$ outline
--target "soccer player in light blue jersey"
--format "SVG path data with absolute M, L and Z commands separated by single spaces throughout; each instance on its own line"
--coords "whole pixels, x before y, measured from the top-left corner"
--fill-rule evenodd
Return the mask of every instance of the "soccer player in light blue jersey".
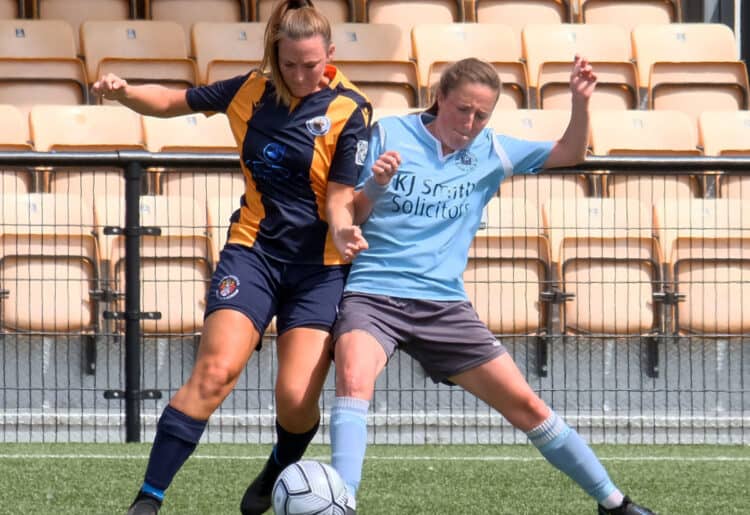
M 376 379 L 398 347 L 416 359 L 435 382 L 447 381 L 462 387 L 493 407 L 526 435 L 548 461 L 571 478 L 598 503 L 598 514 L 647 515 L 653 512 L 634 503 L 615 486 L 588 444 L 533 392 L 509 354 L 480 319 L 468 299 L 461 281 L 471 242 L 480 223 L 483 208 L 496 193 L 502 179 L 513 174 L 535 173 L 545 168 L 572 166 L 584 160 L 589 126 L 588 103 L 598 80 L 587 60 L 576 56 L 571 72 L 572 111 L 569 125 L 559 141 L 546 143 L 524 141 L 496 134 L 486 126 L 498 98 L 501 86 L 493 66 L 476 59 L 463 59 L 445 70 L 438 86 L 436 103 L 424 113 L 381 119 L 372 131 L 367 158 L 357 188 L 337 186 L 328 197 L 328 215 L 334 242 L 345 257 L 354 259 L 334 330 L 337 396 L 331 415 L 332 462 L 347 484 L 350 495 L 350 513 L 356 513 L 356 492 L 360 483 L 367 438 L 366 418 Z

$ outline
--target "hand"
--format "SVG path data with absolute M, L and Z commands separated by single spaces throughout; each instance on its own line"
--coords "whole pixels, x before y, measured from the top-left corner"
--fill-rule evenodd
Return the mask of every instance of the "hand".
M 118 101 L 123 100 L 126 96 L 127 81 L 111 73 L 101 77 L 101 78 L 92 85 L 92 93 L 97 96 L 107 98 L 105 99 Z
M 360 227 L 354 225 L 346 227 L 343 227 L 333 232 L 333 240 L 336 247 L 342 256 L 346 261 L 350 261 L 356 257 L 360 252 L 369 248 L 368 243 L 362 234 Z
M 587 102 L 593 93 L 596 85 L 597 78 L 593 70 L 591 65 L 586 58 L 582 58 L 576 54 L 574 61 L 573 69 L 571 73 L 570 81 L 570 85 L 573 97 L 573 102 L 582 100 Z
M 374 179 L 379 185 L 384 186 L 388 184 L 397 171 L 401 163 L 400 154 L 396 151 L 386 151 L 378 157 L 372 167 L 373 177 Z

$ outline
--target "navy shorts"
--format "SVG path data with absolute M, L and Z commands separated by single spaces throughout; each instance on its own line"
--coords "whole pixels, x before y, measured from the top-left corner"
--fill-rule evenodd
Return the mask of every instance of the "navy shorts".
M 399 298 L 365 293 L 346 292 L 341 303 L 339 316 L 333 331 L 334 341 L 345 333 L 355 330 L 362 330 L 373 336 L 384 350 L 389 360 L 399 347 L 421 364 L 425 371 L 433 381 L 452 384 L 448 378 L 472 369 L 505 353 L 506 349 L 480 319 L 469 301 L 441 301 Z
M 315 328 L 330 331 L 336 319 L 338 306 L 350 265 L 329 266 L 314 264 L 292 264 L 278 261 L 250 247 L 228 243 L 221 252 L 218 265 L 212 277 L 211 284 L 207 294 L 205 316 L 219 309 L 231 309 L 244 314 L 253 322 L 261 337 L 275 315 L 278 334 L 297 327 Z

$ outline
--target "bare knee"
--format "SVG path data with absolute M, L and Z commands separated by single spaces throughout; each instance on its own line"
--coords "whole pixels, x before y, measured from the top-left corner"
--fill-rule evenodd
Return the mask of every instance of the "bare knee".
M 338 396 L 353 397 L 370 400 L 372 396 L 376 377 L 382 367 L 378 362 L 378 353 L 383 354 L 382 362 L 386 361 L 384 354 L 379 346 L 375 348 L 357 337 L 357 332 L 351 332 L 341 336 L 336 344 L 335 362 L 336 372 L 336 392 Z
M 213 403 L 217 406 L 229 392 L 237 374 L 229 364 L 216 360 L 211 360 L 196 367 L 192 380 L 197 386 L 196 390 L 201 401 L 206 402 Z
M 530 394 L 519 400 L 512 420 L 510 420 L 513 425 L 522 431 L 527 432 L 541 425 L 550 416 L 551 410 L 542 399 L 535 394 Z

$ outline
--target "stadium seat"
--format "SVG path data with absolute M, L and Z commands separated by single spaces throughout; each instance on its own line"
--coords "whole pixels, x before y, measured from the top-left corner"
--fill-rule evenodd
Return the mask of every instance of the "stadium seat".
M 569 9 L 567 0 L 470 0 L 473 4 L 474 20 L 479 23 L 498 23 L 510 25 L 517 34 L 520 34 L 528 23 L 544 24 L 565 23 L 569 21 Z
M 32 0 L 32 13 L 34 18 L 49 20 L 63 20 L 71 25 L 75 35 L 76 47 L 79 53 L 81 48 L 79 37 L 81 24 L 85 21 L 104 20 L 123 20 L 136 18 L 136 0 Z
M 114 73 L 134 84 L 143 83 L 158 83 L 171 87 L 187 87 L 199 84 L 197 68 L 194 61 L 188 58 L 185 36 L 181 26 L 174 22 L 133 20 L 135 21 L 85 21 L 81 28 L 82 46 L 86 61 L 89 80 L 93 82 L 106 73 Z
M 372 125 L 373 124 L 382 118 L 390 116 L 402 116 L 417 113 L 423 112 L 425 110 L 422 108 L 374 108 L 371 120 Z
M 323 13 L 332 24 L 358 21 L 356 14 L 355 0 L 314 0 L 314 6 Z M 274 0 L 251 0 L 252 20 L 265 22 L 269 18 L 276 1 Z
M 140 224 L 145 227 L 157 227 L 161 229 L 161 235 L 142 235 L 141 240 L 141 309 L 146 312 L 161 312 L 161 318 L 157 320 L 148 319 L 142 322 L 142 331 L 149 335 L 195 334 L 202 328 L 205 296 L 213 268 L 211 246 L 207 233 L 206 204 L 190 198 L 151 196 L 141 196 L 140 201 Z M 123 236 L 102 236 L 101 226 L 124 226 L 124 201 L 122 197 L 101 196 L 96 198 L 95 207 L 103 256 L 108 260 L 109 276 L 117 293 L 123 293 L 125 289 L 124 263 L 125 253 Z M 118 311 L 125 306 L 119 300 Z
M 234 212 L 240 208 L 239 196 L 209 196 L 207 199 L 207 221 L 208 233 L 211 240 L 211 245 L 213 260 L 214 264 L 218 262 L 220 252 L 226 243 L 230 222 L 230 218 Z
M 406 108 L 419 106 L 420 101 L 417 65 L 410 59 L 411 44 L 409 34 L 398 25 L 388 24 L 343 23 L 332 26 L 332 39 L 336 49 L 332 63 L 337 67 L 367 95 L 374 107 Z
M 198 22 L 242 22 L 248 19 L 246 4 L 245 0 L 145 0 L 145 19 L 177 22 L 182 26 L 186 39 L 186 47 L 190 52 L 190 37 L 194 24 Z
M 25 0 L 0 0 L 0 19 L 25 18 Z
M 192 45 L 201 79 L 201 84 L 207 84 L 247 73 L 252 69 L 260 66 L 264 51 L 264 39 L 265 23 L 218 23 L 200 22 L 193 25 L 192 40 Z
M 598 82 L 590 103 L 590 109 L 637 109 L 639 105 L 637 71 L 631 60 L 631 47 L 629 35 L 624 29 L 614 25 L 547 24 L 528 24 L 522 33 L 523 53 L 528 68 L 530 84 L 536 90 L 536 106 L 540 108 L 562 109 L 569 110 L 571 105 L 570 76 L 575 54 L 586 58 L 592 63 Z
M 389 0 L 355 0 L 359 2 L 358 11 L 363 22 L 383 24 L 396 24 L 402 27 L 408 35 L 414 25 L 429 23 L 451 23 L 464 21 L 462 0 L 409 0 L 405 1 Z
M 700 155 L 697 145 L 697 137 L 694 125 L 686 114 L 678 111 L 619 111 L 594 111 L 591 116 L 591 145 L 595 155 L 639 155 L 662 156 L 689 156 Z M 613 173 L 604 176 L 605 192 L 611 197 L 621 197 L 631 199 L 638 199 L 649 205 L 666 198 L 693 198 L 702 194 L 696 179 L 688 175 L 660 174 L 656 171 L 638 174 Z
M 75 39 L 70 25 L 62 21 L 48 20 L 0 20 L 0 104 L 12 104 L 27 112 L 32 105 L 40 103 L 71 104 L 86 104 L 88 90 L 86 73 L 83 63 L 76 55 Z
M 545 234 L 550 238 L 552 261 L 556 264 L 562 292 L 573 296 L 563 305 L 561 312 L 562 327 L 567 334 L 626 335 L 652 335 L 659 331 L 661 318 L 654 294 L 661 291 L 661 250 L 654 236 L 651 206 L 634 199 L 571 199 L 553 198 L 542 206 Z
M 710 156 L 750 156 L 750 111 L 723 111 L 719 112 L 707 111 L 701 114 L 699 120 L 699 139 L 705 155 Z M 750 178 L 745 174 L 731 175 L 733 174 L 719 175 L 719 197 L 730 198 L 750 199 Z
M 26 195 L 0 195 L 2 215 L 0 222 L 0 324 L 4 331 L 24 332 L 36 334 L 67 333 L 93 334 L 98 326 L 97 303 L 94 293 L 99 287 L 99 253 L 94 231 L 94 208 L 78 196 L 57 195 L 34 193 Z
M 682 300 L 676 304 L 673 329 L 678 334 L 699 334 L 711 336 L 728 336 L 750 333 L 750 302 L 745 301 L 750 297 L 750 210 L 745 202 L 738 199 L 697 199 L 689 202 L 668 200 L 655 205 L 655 227 L 665 252 L 665 256 L 671 275 L 670 280 L 674 292 L 681 294 Z
M 526 69 L 522 61 L 521 49 L 518 35 L 509 26 L 493 24 L 449 23 L 451 24 L 418 24 L 414 26 L 411 33 L 413 52 L 419 71 L 420 85 L 426 104 L 432 103 L 432 90 L 439 80 L 441 73 L 450 63 L 468 57 L 474 57 L 485 60 L 495 66 L 503 83 L 502 93 L 496 109 L 514 109 L 526 107 L 528 94 Z
M 121 106 L 57 106 L 39 105 L 32 108 L 30 116 L 30 127 L 36 150 L 45 152 L 54 151 L 91 151 L 144 150 L 140 116 L 133 111 Z M 93 198 L 103 195 L 124 195 L 124 174 L 120 168 L 108 168 L 89 169 L 77 168 L 59 168 L 50 170 L 49 187 L 51 192 L 82 196 L 87 202 L 93 204 Z
M 142 117 L 145 143 L 150 152 L 237 153 L 237 147 L 226 116 L 220 113 L 209 117 L 199 114 L 170 118 Z M 204 202 L 206 198 L 216 196 L 227 196 L 237 199 L 245 192 L 245 184 L 242 172 L 238 165 L 230 169 L 201 169 L 193 167 L 178 169 L 166 169 L 150 170 L 158 173 L 159 192 L 167 196 L 188 197 Z
M 564 134 L 570 119 L 570 112 L 561 110 L 528 110 L 502 111 L 496 110 L 487 125 L 498 133 L 521 139 L 536 141 L 556 141 Z M 500 186 L 499 196 L 505 198 L 522 197 L 540 206 L 552 198 L 576 198 L 586 196 L 590 188 L 583 175 L 559 175 L 542 173 L 538 175 L 518 175 L 505 179 Z
M 748 78 L 746 65 L 739 59 L 735 38 L 730 28 L 723 24 L 697 23 L 677 23 L 661 25 L 639 25 L 632 32 L 633 53 L 638 65 L 641 87 L 648 87 L 649 108 L 680 110 L 690 114 L 696 124 L 700 112 L 707 110 L 737 110 L 746 109 L 748 105 Z
M 0 105 L 0 151 L 28 151 L 33 149 L 30 143 L 29 127 L 27 118 L 19 109 L 10 105 Z M 32 178 L 30 172 L 24 167 L 14 167 L 0 164 L 0 195 L 7 194 L 24 194 L 32 191 Z
M 651 24 L 661 24 L 681 22 L 681 15 L 680 2 L 676 0 L 577 0 L 579 4 L 577 17 L 579 22 L 593 24 L 603 23 L 620 25 L 623 29 L 630 33 L 635 26 L 646 23 Z

